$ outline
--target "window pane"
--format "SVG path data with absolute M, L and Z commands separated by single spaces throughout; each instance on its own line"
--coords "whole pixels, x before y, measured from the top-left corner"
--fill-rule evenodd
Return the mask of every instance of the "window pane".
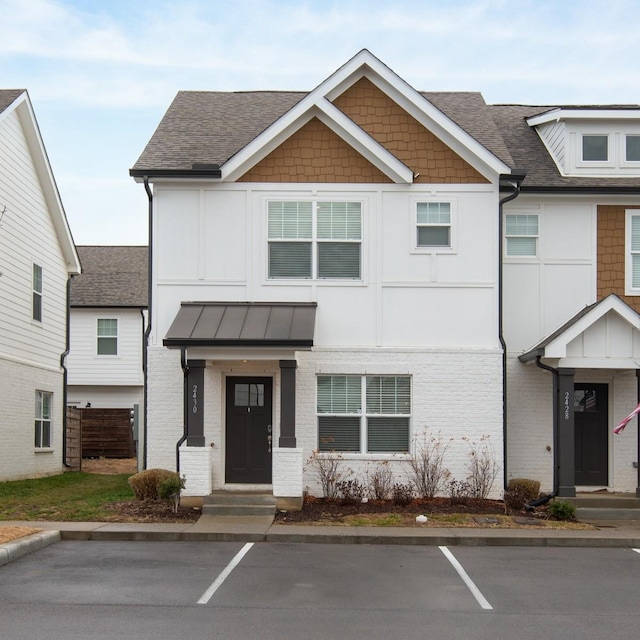
M 640 215 L 631 215 L 631 251 L 640 251 Z
M 318 213 L 318 238 L 323 239 L 340 239 L 357 240 L 361 239 L 361 204 L 357 202 L 319 202 L 317 211 Z
M 318 413 L 361 413 L 361 380 L 359 376 L 318 376 L 318 388 L 317 409 Z
M 37 448 L 42 447 L 42 425 L 41 421 L 37 420 L 36 419 L 35 424 L 34 446 Z
M 394 376 L 367 376 L 366 382 L 367 392 L 367 401 L 366 410 L 368 414 L 409 414 L 411 410 L 410 395 L 410 378 L 407 376 L 398 377 Z
M 51 425 L 50 421 L 45 421 L 47 422 L 43 422 L 42 429 L 42 447 L 51 447 Z
M 582 139 L 583 145 L 583 161 L 608 161 L 608 136 L 604 135 L 583 135 Z
M 97 324 L 98 336 L 117 336 L 117 319 L 98 319 Z
M 368 418 L 367 452 L 409 452 L 409 418 L 376 418 Z
M 596 391 L 592 389 L 586 390 L 574 390 L 574 410 L 577 412 L 594 412 L 598 411 L 598 404 Z
M 51 420 L 51 394 L 47 393 L 42 393 L 42 410 L 41 417 L 46 420 Z
M 97 355 L 117 355 L 117 338 L 97 338 Z
M 626 135 L 626 161 L 631 162 L 635 162 L 640 161 L 640 135 Z
M 450 203 L 429 202 L 427 203 L 417 203 L 417 220 L 418 224 L 450 224 L 450 213 L 451 207 Z
M 417 246 L 421 247 L 434 246 L 450 246 L 450 227 L 444 227 L 430 226 L 428 227 L 418 227 L 417 231 L 418 233 Z
M 505 230 L 507 236 L 519 235 L 530 236 L 538 236 L 538 215 L 532 214 L 534 215 L 507 215 L 506 218 Z
M 318 448 L 320 452 L 343 451 L 347 451 L 360 452 L 360 425 L 361 419 L 358 417 L 338 417 L 320 416 L 318 419 Z
M 323 242 L 318 244 L 318 278 L 341 278 L 360 279 L 360 243 L 352 243 Z
M 515 237 L 507 238 L 507 256 L 537 256 L 537 238 Z
M 269 278 L 311 278 L 311 243 L 285 242 L 269 242 Z
M 33 290 L 37 292 L 42 293 L 42 267 L 38 265 L 34 264 L 33 267 Z
M 631 256 L 632 262 L 632 288 L 636 289 L 640 287 L 640 254 L 634 254 Z
M 312 236 L 312 202 L 268 202 L 268 234 L 269 238 L 280 239 L 310 239 Z

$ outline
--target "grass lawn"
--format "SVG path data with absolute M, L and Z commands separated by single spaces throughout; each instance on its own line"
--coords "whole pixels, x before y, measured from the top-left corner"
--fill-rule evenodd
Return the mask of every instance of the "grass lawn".
M 133 493 L 127 482 L 128 474 L 110 475 L 91 474 L 80 472 L 74 472 L 55 476 L 0 483 L 0 520 L 24 520 L 31 521 L 38 520 L 61 521 L 100 521 L 110 513 L 103 508 L 104 503 L 134 499 Z

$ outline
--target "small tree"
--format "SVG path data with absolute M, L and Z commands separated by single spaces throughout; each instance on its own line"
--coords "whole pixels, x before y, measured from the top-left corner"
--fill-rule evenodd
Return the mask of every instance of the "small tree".
M 411 468 L 413 483 L 417 492 L 420 497 L 430 499 L 440 492 L 451 474 L 449 470 L 444 463 L 449 444 L 444 442 L 440 433 L 435 436 L 429 437 L 426 431 L 414 438 L 414 453 L 409 462 Z
M 312 471 L 320 483 L 324 496 L 333 499 L 337 497 L 339 483 L 347 479 L 352 473 L 350 469 L 343 469 L 343 460 L 341 454 L 323 454 L 315 449 L 306 463 L 306 464 Z
M 490 441 L 490 436 L 482 436 L 479 443 L 472 442 L 467 438 L 463 438 L 470 448 L 469 454 L 468 469 L 469 473 L 467 481 L 470 486 L 470 491 L 471 497 L 475 498 L 486 499 L 489 494 L 501 467 L 496 458 L 495 451 Z

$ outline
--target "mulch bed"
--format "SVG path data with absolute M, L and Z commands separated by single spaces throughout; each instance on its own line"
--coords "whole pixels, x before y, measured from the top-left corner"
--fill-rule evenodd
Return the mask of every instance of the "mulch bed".
M 198 520 L 201 514 L 200 508 L 195 508 L 184 506 L 179 506 L 177 513 L 174 513 L 170 504 L 165 501 L 142 501 L 133 500 L 129 501 L 113 502 L 105 505 L 105 509 L 112 513 L 108 518 L 108 522 L 148 522 L 171 523 L 185 523 L 194 522 Z
M 449 498 L 416 499 L 406 504 L 399 504 L 389 500 L 370 500 L 366 502 L 356 502 L 307 496 L 304 501 L 302 511 L 281 511 L 276 514 L 275 522 L 285 523 L 326 522 L 338 521 L 346 516 L 368 514 L 392 513 L 405 514 L 463 514 L 486 515 L 505 515 L 505 502 L 495 500 L 467 499 L 460 501 L 453 501 Z

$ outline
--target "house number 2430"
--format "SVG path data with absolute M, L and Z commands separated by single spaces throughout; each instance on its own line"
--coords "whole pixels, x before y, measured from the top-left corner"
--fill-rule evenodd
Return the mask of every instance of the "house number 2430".
M 198 404 L 197 395 L 198 387 L 195 383 L 192 388 L 192 411 L 195 415 L 196 414 L 198 410 Z

